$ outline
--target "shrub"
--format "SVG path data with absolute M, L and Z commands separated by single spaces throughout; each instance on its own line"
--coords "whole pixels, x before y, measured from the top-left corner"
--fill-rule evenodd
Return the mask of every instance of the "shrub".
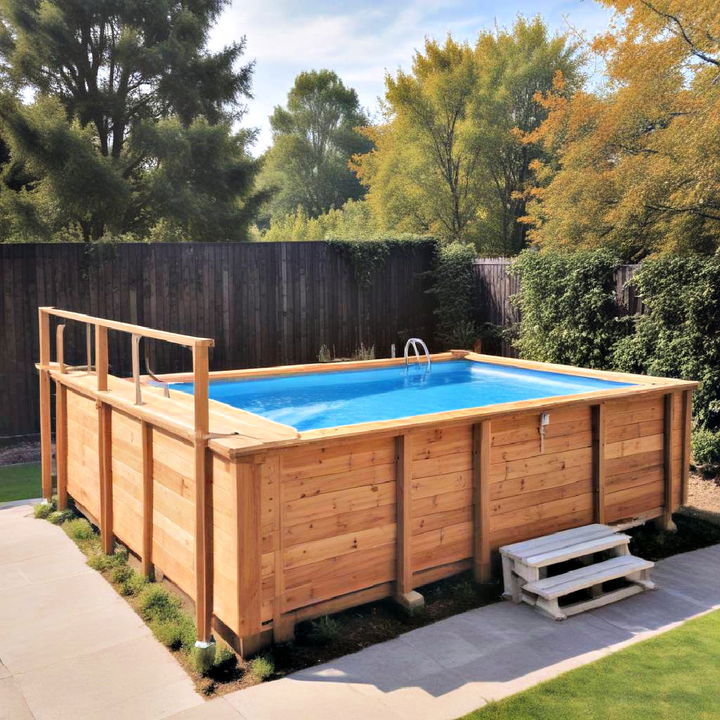
M 433 275 L 433 284 L 430 291 L 436 298 L 436 308 L 434 312 L 437 322 L 436 334 L 439 341 L 444 348 L 470 349 L 479 333 L 474 321 L 474 293 L 475 283 L 472 263 L 475 257 L 474 247 L 455 242 L 437 247 Z
M 48 519 L 51 514 L 55 511 L 55 506 L 54 502 L 52 503 L 41 502 L 33 506 L 34 517 L 38 519 Z
M 176 619 L 180 612 L 181 603 L 179 598 L 172 595 L 166 590 L 157 584 L 151 583 L 146 586 L 139 595 L 139 607 L 141 616 L 147 621 Z
M 192 651 L 196 640 L 196 631 L 194 623 L 190 617 L 182 613 L 179 613 L 175 616 L 156 620 L 150 623 L 151 630 L 159 641 L 170 649 L 178 651 L 182 651 L 188 654 Z
M 275 668 L 273 659 L 267 655 L 263 655 L 254 658 L 249 662 L 248 667 L 250 673 L 259 681 L 263 681 L 273 675 Z
M 113 583 L 123 583 L 130 579 L 134 575 L 134 571 L 125 563 L 114 567 L 111 578 Z
M 720 467 L 720 431 L 713 431 L 706 429 L 698 429 L 693 432 L 692 437 L 692 451 L 693 461 L 696 465 L 705 467 L 712 472 L 716 472 Z
M 74 513 L 70 510 L 67 509 L 62 511 L 55 511 L 51 513 L 47 518 L 52 524 L 60 525 L 74 518 Z
M 107 555 L 103 553 L 97 553 L 88 558 L 87 563 L 90 567 L 100 572 L 105 572 L 109 570 L 125 564 L 126 558 L 121 554 Z
M 519 334 L 515 344 L 522 357 L 545 362 L 564 363 L 585 367 L 606 369 L 611 367 L 614 345 L 632 329 L 628 322 L 619 320 L 615 294 L 614 270 L 618 263 L 615 257 L 605 250 L 583 251 L 568 253 L 525 251 L 519 254 L 510 271 L 519 277 L 520 289 L 513 299 L 521 314 Z
M 76 541 L 80 541 L 92 539 L 95 533 L 89 522 L 84 518 L 76 518 L 65 523 L 63 528 L 70 538 Z
M 316 620 L 312 621 L 308 637 L 311 643 L 318 645 L 327 645 L 334 641 L 339 637 L 341 630 L 341 624 L 335 619 L 326 615 Z
M 134 571 L 132 571 L 129 577 L 122 582 L 120 589 L 121 594 L 125 596 L 135 596 L 140 594 L 145 587 L 147 583 L 146 579 L 140 574 Z

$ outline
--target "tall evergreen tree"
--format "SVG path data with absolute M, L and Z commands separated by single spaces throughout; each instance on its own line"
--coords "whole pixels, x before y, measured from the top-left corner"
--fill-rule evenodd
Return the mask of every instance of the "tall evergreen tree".
M 250 194 L 257 164 L 245 152 L 251 133 L 234 134 L 230 125 L 238 116 L 239 100 L 249 96 L 252 64 L 237 67 L 245 46 L 242 40 L 215 54 L 207 51 L 208 32 L 229 0 L 0 0 L 0 57 L 6 88 L 0 100 L 0 124 L 14 164 L 22 163 L 33 180 L 22 193 L 11 194 L 5 182 L 0 203 L 4 231 L 15 237 L 41 235 L 47 238 L 76 234 L 88 242 L 107 234 L 170 231 L 170 237 L 199 240 L 243 239 L 249 217 L 261 198 Z M 30 95 L 35 99 L 29 104 L 20 99 Z M 175 194 L 184 202 L 170 201 Z

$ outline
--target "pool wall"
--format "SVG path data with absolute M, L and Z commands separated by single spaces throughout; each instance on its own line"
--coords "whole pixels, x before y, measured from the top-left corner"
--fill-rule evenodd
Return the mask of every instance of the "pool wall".
M 143 561 L 144 568 L 173 582 L 193 600 L 198 596 L 200 574 L 208 584 L 197 610 L 209 616 L 216 631 L 247 656 L 272 640 L 288 640 L 297 622 L 389 596 L 410 607 L 423 600 L 413 592 L 425 584 L 471 569 L 481 582 L 497 574 L 496 550 L 501 545 L 592 522 L 635 524 L 654 518 L 669 527 L 672 511 L 686 500 L 692 382 L 564 369 L 560 371 L 634 382 L 632 387 L 302 433 L 210 400 L 207 442 L 200 453 L 192 425 L 194 397 L 175 391 L 166 399 L 158 388 L 143 387 L 143 405 L 134 405 L 134 383 L 108 375 L 107 391 L 97 390 L 95 373 L 40 363 L 55 383 L 60 400 L 55 418 L 58 437 L 58 489 L 67 492 L 108 537 L 118 539 Z M 557 371 L 557 367 L 455 351 L 434 356 L 436 363 L 456 357 Z M 269 374 L 267 370 L 210 374 L 210 378 Z M 274 372 L 328 371 L 327 366 L 304 366 Z M 541 413 L 550 413 L 543 439 L 540 434 Z M 207 542 L 198 551 L 198 528 L 202 528 Z

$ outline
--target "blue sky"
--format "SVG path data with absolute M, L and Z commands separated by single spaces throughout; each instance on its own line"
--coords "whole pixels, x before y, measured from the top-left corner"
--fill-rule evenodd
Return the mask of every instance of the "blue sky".
M 271 141 L 268 117 L 274 106 L 283 103 L 295 77 L 302 70 L 326 68 L 335 70 L 346 84 L 357 89 L 362 105 L 377 119 L 379 113 L 378 98 L 383 95 L 385 73 L 409 68 L 414 50 L 422 47 L 425 36 L 442 39 L 449 31 L 456 39 L 473 41 L 481 30 L 511 25 L 518 14 L 529 16 L 540 13 L 554 30 L 579 32 L 589 38 L 606 28 L 612 13 L 594 0 L 510 0 L 501 3 L 484 0 L 357 0 L 350 2 L 333 2 L 329 0 L 233 0 L 212 32 L 211 47 L 220 47 L 243 35 L 247 37 L 247 58 L 257 61 L 253 81 L 254 98 L 248 102 L 242 125 L 259 128 L 260 132 L 254 153 L 262 152 Z

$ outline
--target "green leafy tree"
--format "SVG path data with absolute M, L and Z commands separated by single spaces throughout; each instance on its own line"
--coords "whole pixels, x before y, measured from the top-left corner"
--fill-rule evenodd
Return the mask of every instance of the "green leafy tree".
M 360 199 L 364 194 L 364 189 L 347 165 L 353 154 L 370 151 L 371 143 L 356 130 L 369 122 L 360 107 L 357 92 L 345 86 L 334 72 L 326 70 L 299 73 L 288 95 L 287 107 L 276 107 L 270 119 L 273 133 L 273 144 L 267 153 L 261 182 L 264 186 L 275 188 L 275 194 L 268 208 L 270 216 L 275 219 L 293 212 L 299 207 L 310 217 L 315 217 L 331 209 L 341 207 L 348 199 Z
M 4 175 L 20 163 L 34 180 L 12 197 L 5 181 L 0 205 L 4 227 L 15 237 L 37 235 L 47 238 L 78 235 L 87 242 L 111 233 L 144 233 L 168 226 L 185 239 L 242 239 L 256 198 L 249 195 L 256 170 L 245 149 L 249 133 L 232 134 L 231 123 L 238 115 L 238 101 L 249 94 L 252 65 L 235 68 L 244 50 L 242 41 L 214 54 L 205 49 L 209 31 L 227 0 L 93 0 L 0 0 L 0 57 L 7 91 L 0 98 L 0 122 L 13 162 L 4 165 Z M 215 213 L 235 222 L 222 221 L 223 235 L 216 236 Z M 169 202 L 174 192 L 186 202 Z M 29 94 L 35 98 L 30 104 L 19 100 Z M 179 158 L 190 161 L 182 167 Z
M 544 153 L 527 135 L 539 126 L 548 113 L 535 93 L 552 88 L 553 77 L 560 72 L 566 77 L 565 92 L 570 95 L 580 82 L 583 58 L 565 35 L 551 37 L 541 19 L 519 19 L 510 31 L 482 32 L 474 47 L 448 39 L 443 44 L 427 39 L 424 50 L 415 54 L 411 70 L 386 77 L 386 116 L 384 124 L 364 130 L 376 146 L 374 151 L 354 158 L 354 166 L 362 182 L 369 188 L 367 200 L 382 225 L 410 232 L 428 232 L 449 241 L 471 242 L 484 253 L 515 253 L 525 245 L 525 232 L 517 220 L 525 214 L 525 193 L 532 163 Z

